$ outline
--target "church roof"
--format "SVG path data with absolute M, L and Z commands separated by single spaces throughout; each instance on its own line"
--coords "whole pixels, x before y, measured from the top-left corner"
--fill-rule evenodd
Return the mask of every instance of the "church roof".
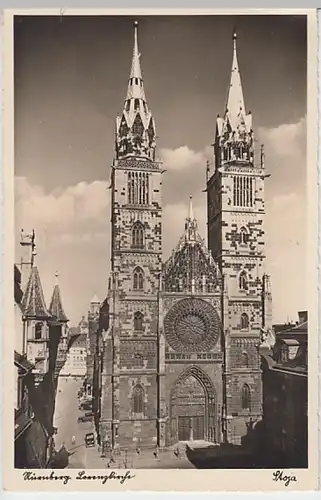
M 219 269 L 198 231 L 198 224 L 193 214 L 192 197 L 190 197 L 189 208 L 189 213 L 186 220 L 184 232 L 171 256 L 164 264 L 162 286 L 165 291 L 174 292 L 212 293 L 221 285 L 221 277 Z
M 138 22 L 134 23 L 134 44 L 131 69 L 126 98 L 121 116 L 118 116 L 116 120 L 116 153 L 117 159 L 122 159 L 131 157 L 154 161 L 155 159 L 156 136 L 155 125 L 151 112 L 148 107 L 145 94 L 140 62 L 140 55 L 138 45 Z
M 52 317 L 47 308 L 45 301 L 38 268 L 35 265 L 31 270 L 25 292 L 24 292 L 22 300 L 22 307 L 24 315 L 28 318 L 44 319 Z
M 61 296 L 60 289 L 59 285 L 57 281 L 54 288 L 53 293 L 50 304 L 49 311 L 54 318 L 58 321 L 63 323 L 64 322 L 68 322 L 68 319 L 65 313 L 63 308 Z M 59 280 L 58 279 L 58 275 L 56 272 L 56 280 Z

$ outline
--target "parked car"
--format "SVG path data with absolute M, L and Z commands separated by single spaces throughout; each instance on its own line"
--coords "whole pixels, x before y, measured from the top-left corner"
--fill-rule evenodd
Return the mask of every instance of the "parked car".
M 93 417 L 89 415 L 86 415 L 78 417 L 77 421 L 78 423 L 91 422 L 92 418 Z
M 85 445 L 86 447 L 90 447 L 95 446 L 95 438 L 93 433 L 87 433 L 85 436 Z
M 85 412 L 85 417 L 94 417 L 94 412 L 92 411 L 88 412 Z
M 92 405 L 88 403 L 82 403 L 79 405 L 79 409 L 82 410 L 92 410 Z

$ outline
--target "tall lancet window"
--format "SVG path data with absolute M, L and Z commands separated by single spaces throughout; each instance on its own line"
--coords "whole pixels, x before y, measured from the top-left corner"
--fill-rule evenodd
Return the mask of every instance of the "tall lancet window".
M 138 414 L 143 414 L 144 412 L 144 390 L 141 385 L 137 384 L 134 388 L 133 390 L 132 401 L 132 405 L 133 413 Z
M 142 224 L 138 221 L 134 224 L 134 225 L 132 229 L 132 248 L 135 249 L 143 249 L 144 247 L 144 228 Z
M 132 205 L 149 205 L 149 174 L 145 172 L 129 172 L 127 177 L 128 181 L 127 183 L 128 197 L 128 203 Z
M 239 276 L 239 286 L 240 290 L 247 290 L 248 288 L 248 279 L 246 271 L 242 271 Z
M 249 386 L 246 384 L 244 384 L 242 389 L 241 398 L 242 409 L 244 410 L 248 410 L 248 412 L 251 408 L 251 394 Z
M 143 331 L 143 315 L 140 311 L 136 311 L 134 315 L 134 330 L 139 332 Z
M 133 289 L 136 290 L 143 290 L 144 288 L 144 274 L 143 270 L 139 267 L 137 267 L 134 269 L 133 278 Z
M 253 190 L 254 185 L 253 184 L 253 178 L 246 176 L 233 176 L 233 205 L 237 207 L 253 207 L 254 203 Z

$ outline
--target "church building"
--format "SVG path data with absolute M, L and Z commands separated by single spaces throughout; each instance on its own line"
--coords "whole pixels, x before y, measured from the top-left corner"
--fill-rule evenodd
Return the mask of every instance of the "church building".
M 169 259 L 162 263 L 162 165 L 156 158 L 156 133 L 155 122 L 145 96 L 135 22 L 133 59 L 124 109 L 116 122 L 115 156 L 111 170 L 111 273 L 108 297 L 109 305 L 109 327 L 105 335 L 104 359 L 101 380 L 101 404 L 100 433 L 102 440 L 108 440 L 114 449 L 156 446 L 163 448 L 182 441 L 205 440 L 217 444 L 227 442 L 239 444 L 250 428 L 262 419 L 262 378 L 259 349 L 263 332 L 271 327 L 271 296 L 268 276 L 264 272 L 265 248 L 264 217 L 264 185 L 265 173 L 263 147 L 259 163 L 255 161 L 252 116 L 246 111 L 237 57 L 237 39 L 233 36 L 233 61 L 227 100 L 223 116 L 217 118 L 214 151 L 213 171 L 207 166 L 207 178 L 208 234 L 206 243 L 199 233 L 190 197 L 187 218 L 182 223 L 182 234 Z

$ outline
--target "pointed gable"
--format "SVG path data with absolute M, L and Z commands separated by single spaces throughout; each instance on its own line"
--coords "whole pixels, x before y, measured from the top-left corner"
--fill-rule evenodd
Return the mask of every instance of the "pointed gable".
M 69 321 L 64 311 L 61 298 L 60 289 L 58 284 L 56 284 L 54 288 L 53 293 L 50 304 L 49 311 L 54 318 L 59 322 L 65 323 Z
M 221 287 L 221 278 L 219 269 L 213 258 L 206 247 L 205 243 L 199 234 L 197 222 L 193 215 L 192 202 L 190 198 L 189 214 L 185 224 L 185 230 L 171 256 L 164 265 L 163 276 L 164 291 L 170 292 L 203 293 L 212 293 Z
M 48 320 L 51 316 L 46 306 L 42 287 L 39 273 L 38 268 L 34 266 L 31 270 L 26 289 L 23 296 L 22 301 L 22 308 L 24 315 L 28 318 L 44 319 L 48 318 Z

